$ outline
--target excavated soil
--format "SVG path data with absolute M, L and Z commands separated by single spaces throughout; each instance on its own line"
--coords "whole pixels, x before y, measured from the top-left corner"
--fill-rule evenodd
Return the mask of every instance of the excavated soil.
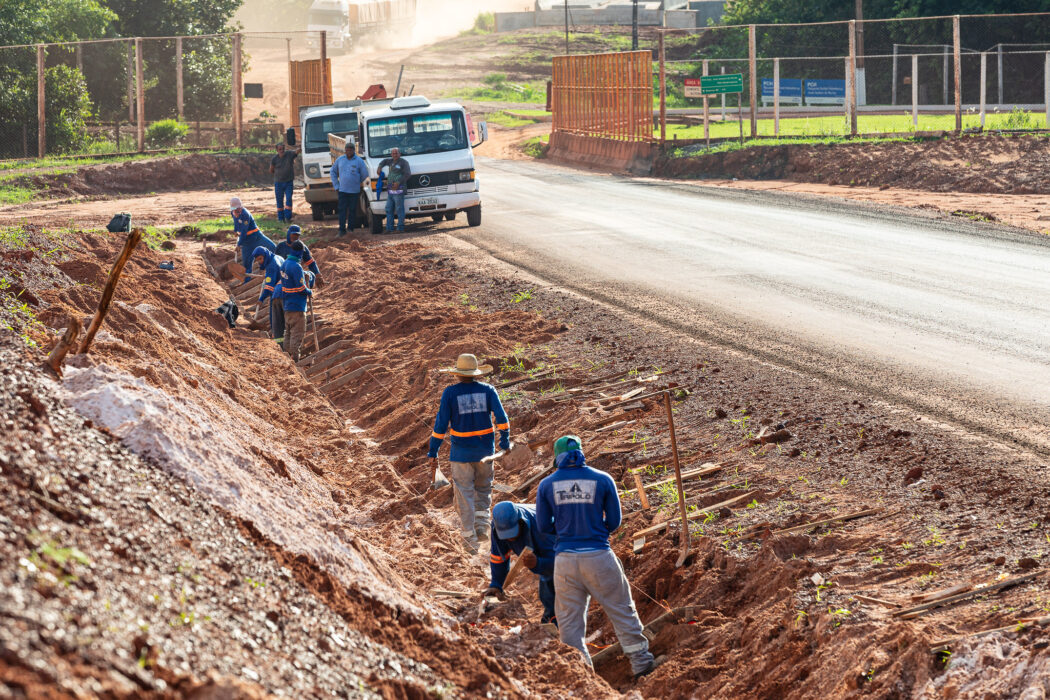
M 189 545 L 239 560 L 243 550 L 288 574 L 280 583 L 313 600 L 325 617 L 277 607 L 275 625 L 303 625 L 324 651 L 344 652 L 331 633 L 397 651 L 406 659 L 389 674 L 357 672 L 365 685 L 390 697 L 420 697 L 426 689 L 468 696 L 608 697 L 635 691 L 645 697 L 1044 697 L 1050 690 L 1047 630 L 1033 620 L 1049 611 L 1044 558 L 1050 539 L 1050 487 L 1039 459 L 941 426 L 913 413 L 713 347 L 536 282 L 503 265 L 431 242 L 380 242 L 369 238 L 309 241 L 329 285 L 316 296 L 319 353 L 294 367 L 260 331 L 228 328 L 212 310 L 231 295 L 210 273 L 231 257 L 233 247 L 179 241 L 174 252 L 136 251 L 91 353 L 74 359 L 60 387 L 26 364 L 41 358 L 35 350 L 20 362 L 47 410 L 59 398 L 89 417 L 100 445 L 137 461 L 152 480 L 134 486 L 153 506 L 127 498 L 143 520 L 202 529 Z M 683 469 L 709 468 L 686 480 L 685 495 L 693 513 L 689 558 L 676 569 L 682 534 L 677 522 L 639 542 L 637 531 L 675 516 L 676 491 L 666 486 L 648 488 L 649 511 L 634 494 L 624 494 L 625 523 L 615 538 L 642 620 L 653 624 L 653 651 L 668 658 L 653 674 L 635 683 L 622 656 L 609 651 L 592 674 L 540 626 L 534 576 L 525 575 L 510 588 L 510 601 L 479 610 L 477 598 L 440 597 L 436 590 L 479 592 L 487 583 L 486 551 L 471 556 L 458 545 L 449 488 L 432 491 L 424 453 L 439 395 L 448 380 L 435 371 L 468 350 L 497 365 L 494 379 L 511 417 L 512 439 L 535 447 L 531 460 L 497 467 L 498 498 L 532 499 L 554 438 L 569 431 L 582 435 L 590 461 L 633 489 L 632 467 L 651 485 L 672 473 L 669 433 L 660 390 L 670 390 Z M 1 679 L 39 689 L 58 659 L 74 658 L 69 695 L 113 674 L 108 660 L 126 657 L 150 683 L 200 683 L 210 670 L 281 696 L 304 694 L 280 664 L 298 655 L 273 642 L 255 651 L 252 675 L 197 645 L 179 649 L 164 640 L 184 629 L 149 618 L 147 664 L 136 667 L 135 629 L 104 630 L 91 616 L 57 621 L 46 642 L 24 642 L 28 623 L 4 616 Z M 105 584 L 152 591 L 140 560 L 125 563 L 126 550 L 91 543 L 92 526 L 133 541 L 137 533 L 109 512 L 117 503 L 81 501 L 80 490 L 121 492 L 80 458 L 71 455 L 52 476 L 14 482 L 8 461 L 3 473 L 26 515 L 6 515 L 4 548 L 47 560 L 37 530 L 106 560 Z M 44 342 L 73 314 L 85 316 L 98 298 L 100 278 L 122 243 L 114 237 L 79 235 L 68 238 L 57 270 L 30 287 Z M 38 460 L 64 443 L 84 440 L 33 430 L 34 406 L 9 391 L 3 400 L 19 409 L 2 439 Z M 191 586 L 222 614 L 210 614 L 208 633 L 236 648 L 240 628 L 214 621 L 245 601 L 246 593 L 208 577 Z M 1015 585 L 902 619 L 892 614 L 941 589 L 1028 577 Z M 43 593 L 10 556 L 4 558 L 6 608 L 26 618 Z M 588 627 L 595 652 L 616 642 L 609 623 L 596 605 Z M 92 523 L 74 519 L 54 531 L 52 503 L 98 512 Z M 201 547 L 195 538 L 230 538 L 241 548 Z M 860 512 L 856 519 L 820 528 L 806 524 Z M 85 657 L 92 633 L 111 641 Z M 12 256 L 4 266 L 51 263 Z M 152 668 L 178 668 L 179 677 L 161 678 Z M 183 500 L 167 498 L 163 483 L 182 490 Z M 220 513 L 205 523 L 197 507 Z M 155 268 L 171 257 L 175 273 Z M 299 669 L 307 684 L 316 668 Z
M 1042 135 L 983 134 L 945 137 L 941 139 L 876 143 L 810 144 L 784 144 L 678 158 L 663 155 L 655 161 L 652 174 L 660 177 L 765 180 L 771 179 L 820 184 L 888 188 L 903 188 L 922 191 L 1025 195 L 1050 193 L 1050 185 L 1044 175 L 1050 162 L 1050 139 Z

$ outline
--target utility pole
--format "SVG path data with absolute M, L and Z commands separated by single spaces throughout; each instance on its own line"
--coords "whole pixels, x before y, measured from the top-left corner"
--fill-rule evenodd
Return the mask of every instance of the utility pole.
M 565 54 L 569 56 L 569 0 L 564 0 L 564 8 L 565 40 Z
M 638 0 L 633 0 L 632 15 L 632 50 L 638 50 L 639 36 Z

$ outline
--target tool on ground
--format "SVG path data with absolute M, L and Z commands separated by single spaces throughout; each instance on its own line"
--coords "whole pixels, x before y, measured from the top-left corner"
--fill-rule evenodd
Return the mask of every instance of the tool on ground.
M 681 545 L 681 552 L 676 563 L 676 568 L 682 567 L 689 555 L 690 533 L 687 510 L 686 509 L 682 477 L 672 411 L 670 392 L 664 392 L 664 401 L 668 422 L 678 496 L 679 508 L 682 520 Z
M 312 297 L 308 297 L 307 300 L 309 314 L 311 322 L 313 339 L 316 353 L 320 351 L 316 321 L 316 317 L 313 310 L 312 301 Z
M 123 269 L 135 248 L 141 240 L 142 233 L 141 229 L 133 229 L 128 235 L 123 248 L 111 270 L 97 309 L 79 349 L 77 354 L 83 354 L 87 353 L 95 336 L 101 325 L 107 312 Z
M 158 264 L 158 268 L 165 270 L 171 271 L 175 270 L 173 261 L 165 261 Z
M 515 559 L 504 581 L 503 586 L 504 590 L 507 589 L 516 577 L 520 569 L 524 568 L 523 561 L 522 561 L 526 553 L 532 554 L 533 550 L 529 547 L 525 546 L 522 551 Z
M 61 366 L 67 353 L 75 349 L 82 327 L 80 320 L 74 315 L 70 315 L 65 331 L 48 356 L 47 363 L 57 375 L 61 376 Z
M 431 490 L 437 490 L 449 486 L 450 482 L 445 477 L 442 473 L 439 467 L 436 467 L 434 473 L 432 483 L 430 487 Z

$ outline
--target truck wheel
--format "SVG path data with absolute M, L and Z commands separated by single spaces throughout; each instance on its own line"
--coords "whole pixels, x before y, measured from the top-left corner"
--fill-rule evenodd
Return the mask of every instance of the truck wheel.
M 480 226 L 481 222 L 481 204 L 466 209 L 468 225 L 472 227 Z
M 434 222 L 437 223 L 443 220 L 443 214 L 434 214 L 430 216 Z
M 315 221 L 324 221 L 324 208 L 323 204 L 311 204 L 312 219 Z
M 370 209 L 368 214 L 370 232 L 374 235 L 379 235 L 383 230 L 384 218 L 372 213 Z
M 454 221 L 456 217 L 457 212 L 455 211 L 449 211 L 444 214 L 444 217 L 446 221 Z

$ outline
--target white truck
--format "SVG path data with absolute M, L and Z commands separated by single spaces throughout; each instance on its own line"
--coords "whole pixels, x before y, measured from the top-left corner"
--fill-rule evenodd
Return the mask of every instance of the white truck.
M 363 102 L 357 100 L 330 106 L 302 108 L 301 115 L 303 138 L 302 158 L 307 200 L 311 205 L 315 221 L 336 210 L 337 196 L 330 182 L 332 158 L 327 137 L 329 133 L 353 140 L 369 171 L 369 178 L 359 202 L 359 218 L 376 234 L 383 231 L 387 196 L 385 192 L 377 193 L 378 165 L 397 146 L 413 172 L 406 185 L 405 206 L 406 218 L 430 217 L 435 221 L 454 219 L 459 212 L 465 212 L 469 226 L 479 226 L 481 222 L 481 199 L 473 149 L 487 139 L 487 125 L 481 121 L 475 128 L 468 112 L 455 102 L 432 103 L 424 96 L 408 96 L 394 99 Z
M 348 0 L 314 0 L 308 11 L 307 22 L 307 44 L 312 47 L 318 44 L 318 32 L 325 31 L 327 49 L 336 52 L 342 52 L 349 51 L 352 46 L 352 32 Z
M 326 47 L 334 52 L 349 51 L 355 41 L 359 42 L 370 37 L 376 39 L 385 36 L 401 36 L 412 31 L 416 21 L 417 0 L 314 0 L 309 9 L 307 21 L 307 41 L 310 46 L 316 46 L 319 41 L 319 30 L 327 32 Z

